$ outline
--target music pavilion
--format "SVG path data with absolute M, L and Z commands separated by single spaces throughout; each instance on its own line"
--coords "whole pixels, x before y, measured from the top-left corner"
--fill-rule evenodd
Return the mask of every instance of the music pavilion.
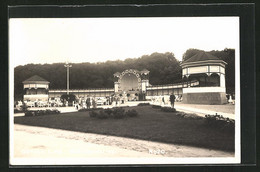
M 131 98 L 138 97 L 137 100 L 151 100 L 153 97 L 162 96 L 173 94 L 183 97 L 183 103 L 198 104 L 222 104 L 226 102 L 225 72 L 226 62 L 206 52 L 200 52 L 181 64 L 183 81 L 182 83 L 178 83 L 165 85 L 151 85 L 149 82 L 149 71 L 145 69 L 140 71 L 133 69 L 128 69 L 122 72 L 118 72 L 114 74 L 114 88 L 102 88 L 69 90 L 70 94 L 74 94 L 76 97 L 81 98 L 89 96 L 92 97 L 105 97 L 115 95 L 122 96 L 126 96 Z M 35 101 L 35 100 L 48 101 L 48 98 L 55 98 L 67 93 L 67 90 L 49 90 L 49 82 L 38 76 L 33 76 L 23 82 L 25 91 L 24 100 L 28 100 Z

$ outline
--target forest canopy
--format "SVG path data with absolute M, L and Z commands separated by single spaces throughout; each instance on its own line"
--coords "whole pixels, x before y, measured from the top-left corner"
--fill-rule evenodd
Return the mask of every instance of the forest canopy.
M 70 68 L 70 89 L 77 89 L 100 88 L 113 88 L 114 82 L 113 74 L 117 72 L 121 72 L 127 69 L 135 69 L 139 70 L 146 69 L 150 71 L 150 84 L 155 85 L 169 84 L 174 83 L 178 83 L 182 81 L 182 72 L 180 64 L 181 62 L 176 59 L 173 53 L 169 52 L 164 53 L 154 53 L 150 55 L 144 55 L 138 58 L 129 58 L 124 60 L 110 61 L 94 63 L 72 63 L 72 68 Z M 14 94 L 16 99 L 22 99 L 23 91 L 23 86 L 22 82 L 30 77 L 34 75 L 38 75 L 43 78 L 50 82 L 49 89 L 66 89 L 66 68 L 64 67 L 64 63 L 55 63 L 53 64 L 28 64 L 23 66 L 19 66 L 15 67 L 14 72 Z M 222 51 L 211 51 L 212 54 L 222 59 L 228 63 L 228 68 L 226 72 L 231 73 L 226 75 L 232 79 L 234 73 L 232 73 L 234 70 L 234 64 L 229 64 L 234 62 L 234 50 L 230 49 L 226 49 Z M 183 59 L 189 59 L 194 52 L 192 50 L 199 51 L 194 49 L 188 49 L 184 54 Z M 226 84 L 229 86 L 235 86 L 232 82 L 231 84 Z

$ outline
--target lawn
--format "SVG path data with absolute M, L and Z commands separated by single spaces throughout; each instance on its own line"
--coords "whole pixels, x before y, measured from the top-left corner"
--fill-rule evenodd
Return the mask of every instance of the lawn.
M 176 115 L 172 112 L 163 112 L 158 109 L 154 109 L 150 106 L 138 106 L 136 107 L 129 107 L 126 109 L 136 109 L 139 113 L 138 117 L 119 119 L 98 119 L 89 117 L 89 112 L 81 112 L 65 113 L 57 115 L 38 116 L 28 117 L 14 117 L 14 123 L 19 124 L 37 126 L 60 129 L 89 133 L 93 133 L 118 136 L 154 141 L 160 142 L 187 145 L 222 150 L 234 152 L 234 130 L 225 132 L 218 128 L 211 127 L 205 124 L 205 119 L 194 119 L 184 118 Z

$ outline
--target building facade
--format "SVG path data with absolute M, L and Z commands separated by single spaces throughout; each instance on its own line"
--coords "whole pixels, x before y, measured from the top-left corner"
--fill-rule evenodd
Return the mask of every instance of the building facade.
M 114 88 L 76 89 L 69 89 L 70 94 L 74 94 L 77 98 L 96 97 L 103 97 L 118 96 L 126 98 L 128 100 L 151 100 L 155 97 L 162 96 L 168 96 L 174 93 L 177 97 L 182 98 L 183 103 L 200 104 L 221 104 L 226 103 L 225 72 L 225 67 L 226 63 L 218 58 L 206 52 L 200 52 L 181 64 L 182 72 L 183 82 L 179 83 L 163 85 L 151 85 L 149 82 L 149 76 L 150 72 L 146 69 L 140 71 L 135 69 L 128 69 L 121 72 L 116 72 L 114 75 Z M 30 99 L 31 101 L 40 100 L 48 100 L 48 98 L 58 98 L 67 93 L 67 90 L 49 90 L 49 82 L 38 76 L 33 76 L 23 82 L 25 94 L 24 95 L 24 99 Z
M 49 82 L 44 79 L 41 77 L 37 75 L 35 75 L 31 77 L 24 81 L 23 82 L 24 91 L 24 95 L 23 97 L 24 101 L 48 101 L 49 93 Z
M 185 61 L 181 64 L 182 68 L 182 76 L 184 82 L 189 82 L 195 80 L 200 83 L 196 86 L 183 88 L 183 103 L 202 104 L 222 104 L 227 102 L 226 98 L 225 75 L 225 70 L 226 62 L 206 52 L 200 52 L 189 59 Z

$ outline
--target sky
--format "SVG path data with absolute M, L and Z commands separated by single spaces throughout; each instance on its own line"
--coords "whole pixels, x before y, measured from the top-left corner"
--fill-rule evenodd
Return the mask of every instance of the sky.
M 177 59 L 181 61 L 183 53 L 190 48 L 195 48 L 207 51 L 216 50 L 222 50 L 225 48 L 235 48 L 239 47 L 239 17 L 171 17 L 141 18 L 137 17 L 135 18 L 21 18 L 9 19 L 9 61 L 15 66 L 33 63 L 37 64 L 67 62 L 73 63 L 90 62 L 104 62 L 108 60 L 123 60 L 127 58 L 137 58 L 143 55 L 149 55 L 155 52 L 163 53 L 172 51 Z

